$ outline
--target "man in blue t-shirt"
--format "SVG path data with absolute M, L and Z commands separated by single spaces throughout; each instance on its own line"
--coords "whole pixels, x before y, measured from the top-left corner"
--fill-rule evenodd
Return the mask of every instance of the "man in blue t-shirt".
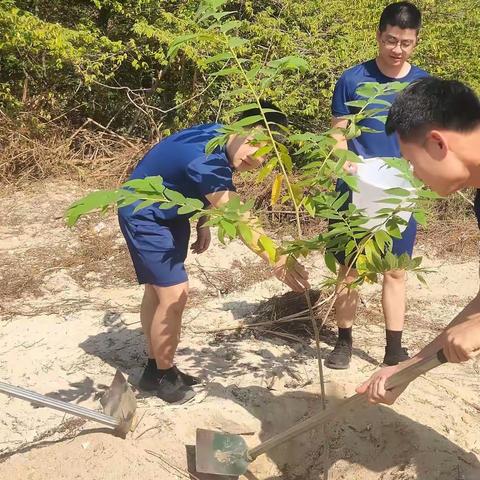
M 426 72 L 407 62 L 418 42 L 418 34 L 421 24 L 421 15 L 419 10 L 410 2 L 399 2 L 388 5 L 381 14 L 378 30 L 376 36 L 378 44 L 378 54 L 376 58 L 355 66 L 345 71 L 336 84 L 332 100 L 333 127 L 346 128 L 349 121 L 341 117 L 359 111 L 354 107 L 350 107 L 345 103 L 362 98 L 356 92 L 360 84 L 370 82 L 387 83 L 395 81 L 410 82 L 428 76 Z M 406 279 L 405 272 L 400 269 L 384 273 L 382 301 L 386 327 L 386 346 L 383 364 L 394 365 L 409 358 L 408 353 L 401 343 L 405 312 L 405 301 Z M 336 369 L 345 369 L 349 367 L 352 354 L 352 326 L 358 303 L 358 290 L 342 287 L 353 282 L 357 275 L 356 270 L 345 264 L 345 255 L 338 255 L 336 259 L 340 262 L 339 279 L 341 280 L 338 297 L 335 304 L 335 312 L 338 329 L 338 337 L 335 347 L 326 359 L 325 366 Z M 395 136 L 386 136 L 384 124 L 379 119 L 369 118 L 362 121 L 361 125 L 382 132 L 378 133 L 365 132 L 358 137 L 347 141 L 343 136 L 337 136 L 337 148 L 349 149 L 365 159 L 377 157 L 401 157 L 398 141 Z M 404 253 L 412 254 L 416 233 L 416 221 L 411 217 L 400 239 L 393 239 L 393 253 L 397 255 Z M 352 199 L 352 194 L 345 182 L 339 181 L 336 189 L 341 192 L 350 192 L 350 203 Z M 353 175 L 356 171 L 355 163 L 347 162 L 344 167 L 347 172 Z M 392 102 L 395 95 L 389 95 L 379 98 Z M 370 108 L 385 108 L 384 104 L 372 104 Z
M 178 214 L 178 207 L 163 209 L 157 204 L 135 211 L 136 203 L 119 209 L 119 223 L 130 253 L 139 283 L 145 285 L 140 315 L 147 346 L 148 360 L 139 385 L 142 390 L 152 391 L 160 398 L 170 403 L 182 403 L 195 396 L 191 386 L 199 383 L 199 379 L 180 371 L 174 364 L 174 356 L 180 337 L 182 315 L 188 296 L 188 279 L 184 264 L 188 249 L 190 233 L 189 215 Z M 161 176 L 166 187 L 187 197 L 199 199 L 207 206 L 219 207 L 237 196 L 232 178 L 234 171 L 244 171 L 256 169 L 262 165 L 265 158 L 255 155 L 260 146 L 252 144 L 253 136 L 230 135 L 226 144 L 207 155 L 205 151 L 208 142 L 218 136 L 221 124 L 197 125 L 179 132 L 161 141 L 148 152 L 133 171 L 130 180 L 153 176 Z M 287 257 L 282 255 L 273 268 L 275 276 L 296 291 L 302 291 L 308 288 L 307 274 L 301 265 L 295 262 L 286 263 Z M 193 253 L 202 253 L 208 248 L 210 241 L 210 232 L 203 218 L 197 222 L 197 239 L 191 246 Z M 262 107 L 268 109 L 265 116 L 272 128 L 287 125 L 287 117 L 273 105 L 264 101 Z M 260 229 L 254 229 L 250 241 L 244 239 L 245 245 L 268 262 L 268 254 L 258 248 L 258 240 L 261 234 Z M 253 108 L 243 113 L 242 118 L 261 114 L 259 109 Z M 255 128 L 261 128 L 265 125 L 261 120 Z
M 412 84 L 399 95 L 390 109 L 386 125 L 386 129 L 389 134 L 397 133 L 403 155 L 412 165 L 414 174 L 433 190 L 443 196 L 449 195 L 463 188 L 480 188 L 480 100 L 472 89 L 455 80 L 445 80 L 437 78 L 426 78 Z M 367 381 L 357 388 L 358 393 L 365 394 L 370 402 L 392 404 L 405 389 L 407 384 L 391 389 L 386 389 L 385 383 L 391 376 L 432 356 L 442 349 L 447 360 L 454 363 L 465 362 L 480 354 L 480 291 L 460 313 L 446 326 L 444 330 L 414 357 L 399 365 L 382 368 Z M 475 205 L 475 213 L 480 226 L 480 205 L 478 189 Z

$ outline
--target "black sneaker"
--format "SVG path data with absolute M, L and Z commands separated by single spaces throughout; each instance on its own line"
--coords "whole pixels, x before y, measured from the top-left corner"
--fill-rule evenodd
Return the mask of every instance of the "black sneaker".
M 187 374 L 181 371 L 178 367 L 174 366 L 173 368 L 174 370 L 181 379 L 186 386 L 192 386 L 201 384 L 202 382 L 200 378 Z
M 410 357 L 406 348 L 402 348 L 397 352 L 388 352 L 386 348 L 385 350 L 385 354 L 383 362 L 383 365 L 389 366 L 393 366 L 396 365 L 401 362 L 408 360 Z
M 138 385 L 141 390 L 146 391 L 151 391 L 156 389 L 158 384 L 157 378 L 160 374 L 156 368 L 153 368 L 147 365 L 144 369 Z
M 139 383 L 140 390 L 148 391 L 156 394 L 161 399 L 169 403 L 183 404 L 195 396 L 194 390 L 187 386 L 175 370 L 172 370 L 166 374 L 160 374 L 156 369 L 156 371 L 146 368 L 143 373 Z
M 325 360 L 325 366 L 332 369 L 348 369 L 349 367 L 352 355 L 352 344 L 347 341 L 343 340 L 337 340 L 336 344 L 334 348 L 330 353 Z

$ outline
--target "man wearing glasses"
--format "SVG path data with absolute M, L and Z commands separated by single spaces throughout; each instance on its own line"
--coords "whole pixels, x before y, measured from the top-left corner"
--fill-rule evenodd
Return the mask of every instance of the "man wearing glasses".
M 370 82 L 387 83 L 397 81 L 410 83 L 421 78 L 428 76 L 426 72 L 408 62 L 418 42 L 418 35 L 421 24 L 421 12 L 410 2 L 398 2 L 388 5 L 382 12 L 376 37 L 378 45 L 378 53 L 376 58 L 355 66 L 345 71 L 336 84 L 332 100 L 333 127 L 344 128 L 348 127 L 348 121 L 343 116 L 356 113 L 359 109 L 346 103 L 362 98 L 355 92 L 361 84 Z M 409 358 L 406 349 L 402 347 L 402 334 L 404 323 L 406 295 L 406 283 L 405 272 L 400 269 L 384 273 L 382 297 L 382 303 L 386 327 L 386 345 L 383 363 L 387 365 L 395 365 Z M 334 348 L 324 362 L 327 367 L 337 369 L 348 369 L 352 354 L 352 326 L 358 303 L 358 289 L 340 288 L 335 307 L 336 322 L 338 327 L 338 338 Z M 395 136 L 386 136 L 384 124 L 379 119 L 370 118 L 362 121 L 360 125 L 379 131 L 379 133 L 365 132 L 358 137 L 348 141 L 341 135 L 337 136 L 337 148 L 351 150 L 365 159 L 377 157 L 401 157 L 398 141 Z M 411 217 L 400 238 L 393 241 L 393 254 L 400 255 L 406 252 L 411 256 L 416 234 L 416 221 Z M 345 265 L 345 255 L 338 253 L 337 258 L 340 264 L 339 279 L 349 284 L 355 280 L 357 273 L 355 269 Z M 388 114 L 386 104 L 381 100 L 394 101 L 394 95 L 380 97 L 380 102 L 369 107 L 386 109 L 378 115 Z M 356 173 L 356 164 L 347 161 L 344 167 L 351 174 Z M 337 191 L 344 192 L 349 191 L 348 186 L 340 180 L 337 184 Z M 353 198 L 350 191 L 350 203 Z

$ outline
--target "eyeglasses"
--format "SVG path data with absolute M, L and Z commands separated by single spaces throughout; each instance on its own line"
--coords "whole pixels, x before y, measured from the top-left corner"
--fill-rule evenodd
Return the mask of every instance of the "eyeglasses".
M 399 44 L 402 51 L 406 51 L 410 49 L 416 45 L 416 41 L 412 40 L 400 40 L 394 37 L 389 36 L 385 39 L 381 39 L 381 43 L 389 49 L 394 49 Z

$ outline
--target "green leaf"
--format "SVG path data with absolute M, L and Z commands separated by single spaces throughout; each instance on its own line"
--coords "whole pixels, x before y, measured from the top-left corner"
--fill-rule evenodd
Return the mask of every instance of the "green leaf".
M 154 203 L 156 203 L 152 200 L 145 200 L 140 203 L 134 208 L 133 213 L 135 213 L 140 210 L 147 207 L 151 206 Z
M 349 161 L 353 163 L 362 163 L 362 159 L 356 154 L 353 152 L 349 150 L 343 149 L 334 149 L 333 154 L 333 155 L 341 161 Z
M 426 286 L 427 286 L 427 283 L 424 277 L 420 273 L 416 273 L 416 275 L 419 281 Z
M 240 235 L 247 244 L 251 244 L 253 237 L 252 231 L 250 227 L 247 224 L 243 223 L 238 223 L 237 226 L 238 231 Z
M 238 48 L 244 45 L 249 42 L 249 40 L 238 37 L 230 37 L 228 40 L 228 47 L 232 49 Z
M 267 236 L 266 235 L 262 235 L 259 239 L 259 244 L 262 248 L 268 255 L 271 262 L 275 262 L 276 258 L 276 254 L 277 248 L 273 241 Z
M 374 248 L 372 240 L 368 240 L 363 246 L 363 250 L 365 255 L 367 259 L 370 263 L 373 263 L 373 256 Z
M 374 82 L 362 82 L 358 88 L 357 87 L 356 92 L 359 96 L 366 97 L 372 97 L 376 95 L 377 91 L 376 86 Z
M 358 192 L 358 185 L 357 178 L 356 176 L 346 175 L 341 179 L 352 189 L 352 190 Z
M 345 203 L 348 199 L 349 195 L 349 192 L 346 192 L 341 195 L 334 201 L 332 205 L 332 209 L 337 210 L 341 208 Z
M 387 272 L 389 270 L 394 270 L 398 268 L 398 260 L 396 256 L 391 253 L 392 252 L 387 251 L 385 255 L 384 260 Z
M 240 113 L 246 111 L 253 109 L 258 109 L 258 104 L 254 102 L 246 104 L 242 105 L 241 105 L 230 110 L 231 113 L 234 114 Z
M 436 199 L 441 198 L 438 194 L 430 190 L 421 189 L 416 192 L 419 197 L 429 199 Z
M 240 206 L 239 210 L 241 214 L 245 213 L 253 208 L 254 206 L 255 201 L 252 199 L 248 199 L 244 204 Z
M 374 234 L 374 238 L 377 244 L 381 251 L 382 252 L 386 251 L 385 250 L 385 245 L 389 245 L 393 242 L 392 241 L 391 237 L 384 231 L 383 230 L 379 230 Z
M 259 122 L 263 121 L 263 116 L 261 115 L 254 115 L 242 119 L 230 125 L 230 128 L 235 129 L 244 127 L 259 123 Z
M 293 166 L 292 160 L 290 155 L 286 152 L 282 151 L 281 153 L 280 151 L 280 157 L 283 164 L 285 168 L 289 174 L 292 172 Z
M 222 227 L 229 236 L 229 237 L 234 238 L 236 235 L 236 230 L 235 225 L 223 219 L 220 222 L 221 227 Z
M 365 255 L 359 255 L 356 261 L 356 268 L 357 270 L 360 274 L 364 273 L 367 269 L 367 259 Z
M 423 259 L 422 257 L 416 257 L 411 260 L 411 268 L 414 269 L 418 268 L 421 264 Z
M 350 240 L 347 244 L 345 248 L 345 256 L 347 256 L 355 250 L 357 246 L 355 241 L 354 240 Z
M 402 253 L 398 258 L 398 269 L 405 270 L 407 269 L 410 264 L 410 258 L 408 254 L 409 253 Z
M 242 88 L 237 88 L 233 90 L 225 92 L 223 95 L 223 97 L 227 99 L 230 98 L 239 96 L 243 96 L 246 92 L 247 93 L 251 91 L 246 87 L 240 87 Z
M 261 66 L 257 65 L 253 67 L 248 71 L 246 72 L 246 76 L 249 81 L 253 82 L 255 78 L 260 71 L 261 70 Z M 263 110 L 266 111 L 266 109 Z M 267 109 L 270 110 L 272 109 Z
M 404 201 L 403 199 L 397 198 L 387 198 L 383 199 L 376 201 L 376 203 L 389 204 L 391 204 L 398 205 Z M 393 211 L 393 209 L 390 210 Z
M 214 150 L 220 146 L 225 144 L 227 140 L 228 135 L 222 135 L 213 138 L 207 142 L 205 149 L 206 154 L 211 154 Z
M 345 105 L 362 108 L 368 104 L 368 100 L 364 99 L 365 100 L 357 100 L 345 102 Z
M 273 170 L 277 163 L 277 158 L 273 158 L 265 164 L 259 172 L 258 175 L 257 180 L 258 182 L 262 182 Z
M 273 206 L 278 202 L 280 195 L 282 186 L 283 178 L 283 174 L 278 174 L 275 178 L 273 184 L 272 183 L 271 200 L 271 205 Z
M 186 201 L 187 205 L 196 210 L 201 210 L 204 208 L 204 204 L 201 200 L 194 198 L 187 198 Z
M 227 33 L 232 30 L 237 28 L 241 27 L 242 23 L 241 21 L 237 20 L 231 20 L 221 25 L 220 30 L 223 33 Z
M 167 52 L 167 58 L 173 57 L 182 46 L 183 45 L 192 41 L 193 40 L 194 40 L 199 36 L 196 34 L 189 34 L 187 35 L 181 36 L 176 38 L 171 44 L 168 51 Z
M 164 203 L 160 203 L 159 208 L 163 210 L 169 209 L 177 206 L 178 205 L 174 202 L 162 202 Z
M 398 226 L 395 222 L 391 221 L 388 221 L 386 225 L 386 230 L 388 234 L 392 237 L 400 239 L 402 238 L 402 236 Z
M 327 267 L 332 273 L 336 274 L 337 272 L 337 266 L 335 257 L 333 253 L 329 251 L 326 251 L 324 257 L 325 263 Z
M 69 226 L 73 226 L 81 216 L 96 210 L 100 210 L 104 211 L 109 206 L 115 204 L 124 197 L 125 193 L 121 188 L 120 190 L 108 191 L 96 191 L 89 194 L 83 198 L 75 202 L 67 209 L 66 216 L 67 223 Z
M 257 150 L 253 155 L 253 157 L 257 158 L 259 157 L 263 157 L 267 155 L 272 151 L 273 147 L 272 145 L 265 145 Z
M 241 205 L 241 200 L 239 196 L 235 194 L 224 206 L 225 210 L 235 211 L 235 212 L 240 209 Z
M 217 234 L 219 241 L 223 244 L 225 244 L 225 231 L 222 225 L 220 224 L 219 224 L 217 232 Z
M 186 202 L 186 197 L 182 194 L 179 192 L 174 191 L 167 188 L 165 188 L 164 193 L 167 198 L 172 201 L 178 204 L 182 204 Z
M 397 187 L 394 188 L 384 189 L 385 192 L 391 195 L 406 197 L 412 195 L 410 194 L 412 193 L 405 189 Z
M 180 215 L 187 214 L 197 211 L 198 209 L 194 206 L 187 204 L 185 205 L 184 205 L 179 208 L 177 213 Z
M 123 199 L 119 200 L 118 205 L 116 205 L 120 208 L 131 205 L 137 201 L 138 201 L 138 197 L 134 195 L 130 196 L 128 196 Z
M 413 214 L 414 219 L 421 225 L 424 226 L 426 226 L 427 222 L 426 215 L 424 211 L 417 211 L 413 212 Z
M 233 55 L 229 52 L 223 52 L 206 59 L 205 62 L 207 65 L 213 63 L 217 63 L 217 62 L 229 60 L 233 58 Z
M 310 198 L 309 198 L 305 200 L 304 205 L 305 210 L 306 210 L 311 217 L 315 217 L 316 209 L 315 205 Z
M 133 179 L 126 182 L 122 185 L 122 188 L 127 187 L 129 187 L 140 190 L 148 190 L 150 185 L 149 184 L 145 179 Z
M 276 59 L 269 62 L 268 65 L 270 68 L 277 69 L 280 71 L 285 70 L 297 70 L 301 72 L 305 72 L 310 69 L 308 62 L 304 59 L 300 57 L 294 56 L 288 56 Z
M 209 76 L 213 77 L 228 76 L 236 74 L 241 74 L 241 70 L 236 67 L 232 67 L 230 68 L 225 68 L 216 72 L 209 74 Z

